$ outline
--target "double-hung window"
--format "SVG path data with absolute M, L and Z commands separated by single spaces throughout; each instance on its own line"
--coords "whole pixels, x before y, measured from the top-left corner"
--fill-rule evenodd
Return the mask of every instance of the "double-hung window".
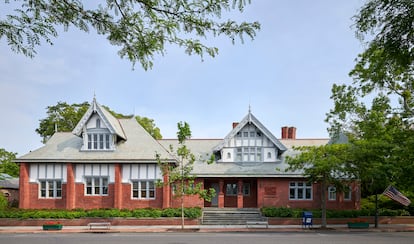
M 85 189 L 86 187 L 85 195 L 108 195 L 108 181 L 109 181 L 107 176 L 101 177 L 103 176 L 85 176 Z
M 137 181 L 133 181 L 132 184 L 132 198 L 137 199 L 155 199 L 155 182 L 151 180 L 141 180 Z
M 40 186 L 40 198 L 61 198 L 62 196 L 62 182 L 59 178 L 59 180 L 53 179 L 41 179 L 43 180 L 39 180 Z
M 312 198 L 312 184 L 308 182 L 290 182 L 289 187 L 289 199 L 292 200 L 311 200 Z
M 329 186 L 328 189 L 328 200 L 332 201 L 336 200 L 336 187 L 334 186 Z

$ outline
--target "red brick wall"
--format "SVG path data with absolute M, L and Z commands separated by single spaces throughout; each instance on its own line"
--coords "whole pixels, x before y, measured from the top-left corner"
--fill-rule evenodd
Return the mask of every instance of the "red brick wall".
M 29 164 L 25 163 L 20 163 L 20 168 L 19 187 L 19 207 L 22 208 L 30 208 L 30 204 L 29 185 Z
M 60 199 L 51 199 L 39 198 L 39 184 L 35 183 L 29 183 L 29 192 L 30 192 L 29 196 L 29 200 L 30 204 L 28 208 L 35 209 L 48 209 L 65 208 L 65 201 L 63 197 Z
M 301 179 L 269 179 L 262 179 L 258 180 L 258 190 L 259 194 L 258 201 L 259 202 L 258 207 L 266 207 L 270 206 L 281 207 L 302 208 L 315 209 L 321 207 L 321 190 L 319 184 L 314 184 L 312 189 L 313 193 L 313 197 L 312 200 L 289 200 L 289 182 L 294 181 L 301 181 Z M 337 191 L 337 201 L 327 201 L 327 208 L 332 209 L 350 209 L 359 208 L 359 199 L 355 192 L 355 184 L 352 184 L 353 188 L 352 197 L 350 201 L 343 200 L 343 193 Z M 302 179 L 304 181 L 306 180 Z
M 76 183 L 75 186 L 75 208 L 89 209 L 100 208 L 113 208 L 114 200 L 114 184 L 109 184 L 108 187 L 108 195 L 106 196 L 86 196 L 84 193 L 84 184 L 82 183 Z
M 84 192 L 85 188 L 83 183 L 76 183 L 71 187 L 69 186 L 70 182 L 74 182 L 73 175 L 68 178 L 68 182 L 62 185 L 62 199 L 39 199 L 39 185 L 36 183 L 29 183 L 28 164 L 20 163 L 20 208 L 40 209 L 45 208 L 81 208 L 85 209 L 104 208 L 112 208 L 116 207 L 129 209 L 142 208 L 161 208 L 166 205 L 164 199 L 169 199 L 169 207 L 181 207 L 181 200 L 173 196 L 164 198 L 163 194 L 169 191 L 165 191 L 161 188 L 156 188 L 156 199 L 152 200 L 134 199 L 131 198 L 131 185 L 129 184 L 120 182 L 121 176 L 118 176 L 117 181 L 122 194 L 118 194 L 115 200 L 115 183 L 109 184 L 108 192 L 108 196 L 85 196 Z M 276 178 L 255 179 L 242 179 L 243 183 L 250 183 L 251 189 L 250 196 L 243 196 L 242 203 L 243 207 L 265 207 L 269 206 L 280 207 L 303 208 L 313 209 L 321 207 L 320 194 L 320 189 L 319 185 L 313 185 L 313 200 L 289 200 L 289 182 L 302 180 L 294 178 L 290 179 Z M 327 207 L 330 209 L 359 209 L 359 196 L 356 195 L 356 186 L 353 185 L 354 189 L 351 202 L 343 200 L 343 194 L 338 192 L 336 201 L 327 201 Z M 199 207 L 210 206 L 196 195 L 184 197 L 184 205 L 187 207 Z M 213 179 L 205 181 L 206 187 L 210 187 L 212 183 L 220 183 L 223 187 L 222 192 L 225 192 L 225 187 L 227 183 L 241 184 L 241 179 Z M 238 200 L 236 196 L 224 196 L 224 207 L 237 207 Z M 204 179 L 197 179 L 196 183 L 204 183 Z M 68 191 L 73 191 L 73 194 L 68 194 Z M 73 167 L 68 166 L 68 171 Z M 118 169 L 117 173 L 122 172 Z
M 184 197 L 184 206 L 187 207 L 203 207 L 204 205 L 204 200 L 199 197 L 198 195 L 189 195 Z M 173 195 L 171 197 L 171 205 L 169 205 L 173 208 L 177 208 L 181 207 L 181 197 L 177 197 Z M 203 183 L 203 180 L 199 179 L 196 179 L 194 183 L 196 184 Z
M 122 192 L 124 193 L 122 196 L 122 208 L 130 209 L 143 208 L 162 208 L 162 195 L 163 193 L 162 188 L 156 188 L 156 198 L 154 199 L 142 200 L 144 199 L 132 199 L 132 195 L 131 184 L 127 183 L 123 183 L 121 186 L 122 188 Z

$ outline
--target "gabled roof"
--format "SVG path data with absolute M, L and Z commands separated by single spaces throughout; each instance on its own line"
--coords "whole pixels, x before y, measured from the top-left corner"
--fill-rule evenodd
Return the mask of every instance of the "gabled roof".
M 69 132 L 57 132 L 50 138 L 44 146 L 25 155 L 15 160 L 17 162 L 25 162 L 56 163 L 60 162 L 83 163 L 156 163 L 156 153 L 158 153 L 163 160 L 174 162 L 174 157 L 156 140 L 133 118 L 128 119 L 119 119 L 120 124 L 128 137 L 128 140 L 119 142 L 116 146 L 116 149 L 112 151 L 81 151 L 83 139 Z
M 125 140 L 127 139 L 125 134 L 120 124 L 119 120 L 114 117 L 114 116 L 98 103 L 96 102 L 96 98 L 94 97 L 92 104 L 86 112 L 73 130 L 72 133 L 78 136 L 82 136 L 83 129 L 86 124 L 89 120 L 93 113 L 97 113 L 99 115 L 103 122 L 112 134 L 116 134 L 119 137 Z
M 221 150 L 224 146 L 225 145 L 227 145 L 228 141 L 235 137 L 235 136 L 244 126 L 248 124 L 252 124 L 256 126 L 263 134 L 265 136 L 282 152 L 286 151 L 287 149 L 266 127 L 251 113 L 250 108 L 248 113 L 236 127 L 234 127 L 232 131 L 226 136 L 222 142 L 212 149 L 216 152 Z

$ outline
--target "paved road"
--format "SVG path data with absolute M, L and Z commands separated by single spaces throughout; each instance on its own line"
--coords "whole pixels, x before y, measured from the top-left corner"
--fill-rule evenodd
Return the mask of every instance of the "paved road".
M 331 232 L 317 232 L 315 233 L 103 233 L 54 233 L 22 234 L 0 234 L 0 244 L 23 244 L 27 243 L 34 244 L 70 244 L 74 243 L 85 244 L 105 244 L 109 243 L 122 244 L 143 243 L 158 244 L 229 244 L 233 243 L 240 244 L 260 244 L 264 243 L 291 244 L 319 244 L 324 243 L 331 244 L 387 244 L 391 243 L 400 244 L 414 244 L 414 232 L 358 232 L 353 233 Z

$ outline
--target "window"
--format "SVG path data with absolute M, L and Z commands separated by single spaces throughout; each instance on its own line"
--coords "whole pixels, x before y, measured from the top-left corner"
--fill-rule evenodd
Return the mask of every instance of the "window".
M 97 119 L 96 122 L 96 128 L 101 128 L 101 123 L 100 119 Z
M 329 186 L 328 189 L 328 200 L 332 201 L 336 200 L 336 187 L 334 186 Z
M 349 187 L 346 187 L 344 191 L 344 200 L 348 200 L 348 201 L 352 199 L 352 189 L 349 185 Z
M 103 150 L 112 149 L 110 148 L 111 142 L 111 138 L 110 134 L 104 133 L 89 133 L 87 137 L 87 149 L 90 150 Z
M 39 180 L 40 186 L 40 198 L 61 198 L 62 196 L 62 181 L 60 180 Z
M 108 195 L 108 177 L 96 177 L 86 176 L 85 179 L 85 186 L 86 188 L 85 195 Z
M 238 187 L 236 183 L 230 183 L 232 184 L 227 184 L 226 187 L 226 195 L 229 196 L 235 196 L 237 195 Z
M 242 161 L 242 148 L 237 148 L 236 156 L 236 160 L 238 161 Z
M 155 199 L 155 185 L 154 181 L 133 181 L 132 184 L 132 198 L 137 199 Z M 176 189 L 173 185 L 173 191 L 174 193 Z
M 292 200 L 311 200 L 312 198 L 312 184 L 307 182 L 290 182 L 289 187 L 289 199 Z
M 231 153 L 229 151 L 227 154 L 227 159 L 231 159 Z
M 271 152 L 268 152 L 267 154 L 267 158 L 270 159 L 271 159 L 272 155 L 271 157 Z
M 262 161 L 262 152 L 260 147 L 240 147 L 242 148 L 237 148 L 236 155 L 236 161 L 249 162 L 260 161 L 258 162 Z
M 242 189 L 244 197 L 245 196 L 249 196 L 250 194 L 250 183 L 243 183 L 243 189 Z

